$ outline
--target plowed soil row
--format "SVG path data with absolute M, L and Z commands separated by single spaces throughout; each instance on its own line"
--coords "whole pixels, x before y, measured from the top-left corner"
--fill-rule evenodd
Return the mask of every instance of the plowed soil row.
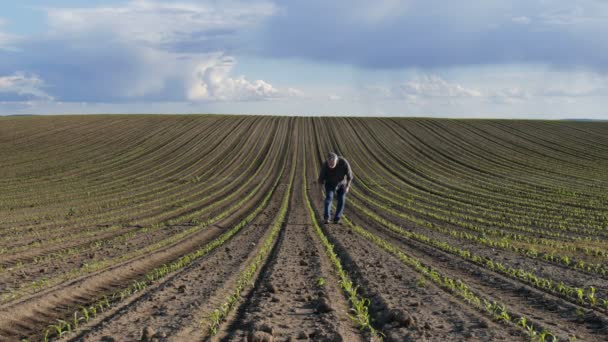
M 227 324 L 217 339 L 224 341 L 235 341 L 263 339 L 283 340 L 306 339 L 324 341 L 358 341 L 363 339 L 354 328 L 347 314 L 349 307 L 338 285 L 338 280 L 315 234 L 303 200 L 302 182 L 296 183 L 292 196 L 288 217 L 271 258 L 264 267 L 252 291 L 231 322 Z M 302 170 L 301 166 L 296 173 L 296 179 L 302 179 Z
M 186 239 L 177 242 L 146 255 L 137 257 L 94 273 L 62 283 L 30 296 L 0 306 L 0 338 L 10 339 L 39 336 L 46 326 L 62 318 L 79 305 L 86 305 L 93 299 L 122 287 L 131 282 L 141 278 L 150 270 L 157 266 L 168 263 L 206 243 L 218 236 L 227 228 L 235 224 L 250 211 L 254 208 L 268 190 L 273 182 L 273 177 L 269 177 L 258 193 L 246 204 L 215 224 L 192 234 Z M 275 167 L 269 168 L 276 176 L 281 168 Z M 284 158 L 288 155 L 284 150 L 279 152 Z
M 522 332 L 510 327 L 500 326 L 465 303 L 430 282 L 424 280 L 423 276 L 405 265 L 396 257 L 357 235 L 343 225 L 330 224 L 325 227 L 325 231 L 345 264 L 355 283 L 359 286 L 365 297 L 370 298 L 370 313 L 373 324 L 385 337 L 387 341 L 450 340 L 524 340 Z M 318 221 L 323 210 L 319 201 L 314 201 Z M 320 197 L 322 188 L 317 185 L 311 184 L 312 193 Z
M 425 264 L 436 269 L 442 270 L 442 274 L 461 280 L 473 290 L 487 298 L 493 298 L 510 308 L 513 314 L 526 317 L 560 337 L 567 338 L 574 336 L 579 339 L 589 341 L 608 338 L 608 331 L 605 327 L 608 321 L 605 315 L 565 301 L 560 298 L 539 290 L 519 281 L 508 278 L 484 268 L 468 262 L 424 244 L 405 238 L 380 227 L 375 223 L 349 210 L 352 219 L 368 230 L 399 247 L 407 254 L 423 260 Z
M 139 340 L 145 328 L 152 328 L 160 338 L 184 335 L 191 336 L 202 336 L 206 333 L 205 325 L 200 323 L 208 318 L 203 316 L 215 309 L 228 294 L 226 290 L 230 288 L 246 264 L 252 259 L 275 217 L 285 193 L 289 175 L 285 174 L 267 207 L 249 224 L 238 234 L 222 246 L 181 271 L 168 277 L 140 295 L 109 311 L 99 320 L 84 328 L 82 333 L 67 340 L 74 341 L 100 340 L 112 338 L 118 341 Z
M 0 225 L 0 341 L 43 340 L 46 328 L 63 320 L 72 320 L 74 312 L 145 278 L 147 286 L 120 299 L 113 296 L 112 305 L 94 317 L 78 319 L 78 329 L 64 329 L 60 340 L 79 341 L 262 341 L 279 340 L 363 341 L 371 336 L 352 321 L 352 297 L 348 298 L 316 228 L 320 224 L 354 286 L 373 327 L 388 341 L 472 341 L 539 340 L 543 329 L 562 340 L 608 341 L 608 287 L 596 271 L 542 260 L 549 253 L 594 263 L 605 263 L 608 228 L 608 172 L 608 125 L 566 122 L 376 118 L 302 118 L 243 116 L 67 116 L 52 118 L 0 118 Z M 355 179 L 346 203 L 348 223 L 321 225 L 322 187 L 313 181 L 328 151 L 337 152 L 352 163 Z M 449 248 L 455 248 L 581 290 L 579 301 L 495 270 Z M 476 298 L 504 304 L 512 318 L 500 320 L 495 314 L 424 273 L 428 266 L 444 279 L 461 282 Z M 219 242 L 223 244 L 196 257 L 191 264 L 150 280 L 149 272 Z M 248 281 L 212 336 L 209 328 L 213 313 L 233 295 L 246 273 Z M 528 248 L 525 252 L 490 247 L 490 239 Z M 416 240 L 395 232 L 396 227 L 432 238 Z M 473 234 L 466 237 L 449 235 L 450 231 Z M 403 255 L 419 260 L 420 264 L 409 263 Z M 309 202 L 317 215 L 310 218 Z M 524 316 L 528 325 L 517 323 Z

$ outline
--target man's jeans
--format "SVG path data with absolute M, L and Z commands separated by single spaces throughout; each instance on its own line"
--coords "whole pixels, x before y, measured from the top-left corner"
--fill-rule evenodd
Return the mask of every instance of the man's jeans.
M 340 220 L 344 209 L 345 201 L 345 191 L 344 186 L 339 186 L 338 188 L 334 188 L 325 183 L 325 189 L 326 195 L 324 205 L 324 219 L 327 220 L 330 218 L 331 209 L 331 205 L 333 200 L 334 194 L 335 193 L 337 197 L 337 205 L 336 212 L 334 217 L 334 221 Z

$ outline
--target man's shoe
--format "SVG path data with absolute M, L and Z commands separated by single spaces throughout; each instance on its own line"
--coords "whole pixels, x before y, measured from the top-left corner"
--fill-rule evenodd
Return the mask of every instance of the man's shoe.
M 324 219 L 324 224 L 329 224 L 330 222 L 330 220 L 328 219 Z
M 336 224 L 341 225 L 341 223 L 340 219 L 334 219 L 333 223 Z

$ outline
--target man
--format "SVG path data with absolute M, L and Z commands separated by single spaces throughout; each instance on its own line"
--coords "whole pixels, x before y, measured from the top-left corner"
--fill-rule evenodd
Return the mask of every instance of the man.
M 343 158 L 332 152 L 328 154 L 327 159 L 323 164 L 320 171 L 318 182 L 325 185 L 324 212 L 324 223 L 329 225 L 329 222 L 332 200 L 333 202 L 334 192 L 337 196 L 337 206 L 335 215 L 333 220 L 334 224 L 340 224 L 340 220 L 344 209 L 345 201 L 345 195 L 349 192 L 353 177 L 351 168 L 348 162 Z

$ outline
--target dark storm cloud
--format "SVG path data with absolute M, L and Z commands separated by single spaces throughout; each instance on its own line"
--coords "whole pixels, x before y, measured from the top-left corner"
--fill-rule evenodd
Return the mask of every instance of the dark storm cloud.
M 608 70 L 608 41 L 604 38 L 608 32 L 608 2 L 588 1 L 521 1 L 450 2 L 434 0 L 424 1 L 344 1 L 295 0 L 280 2 L 281 12 L 269 19 L 261 35 L 260 54 L 276 57 L 295 57 L 339 63 L 347 63 L 369 68 L 404 68 L 411 67 L 428 68 L 486 64 L 525 63 L 540 63 L 563 67 L 586 67 L 603 70 Z

